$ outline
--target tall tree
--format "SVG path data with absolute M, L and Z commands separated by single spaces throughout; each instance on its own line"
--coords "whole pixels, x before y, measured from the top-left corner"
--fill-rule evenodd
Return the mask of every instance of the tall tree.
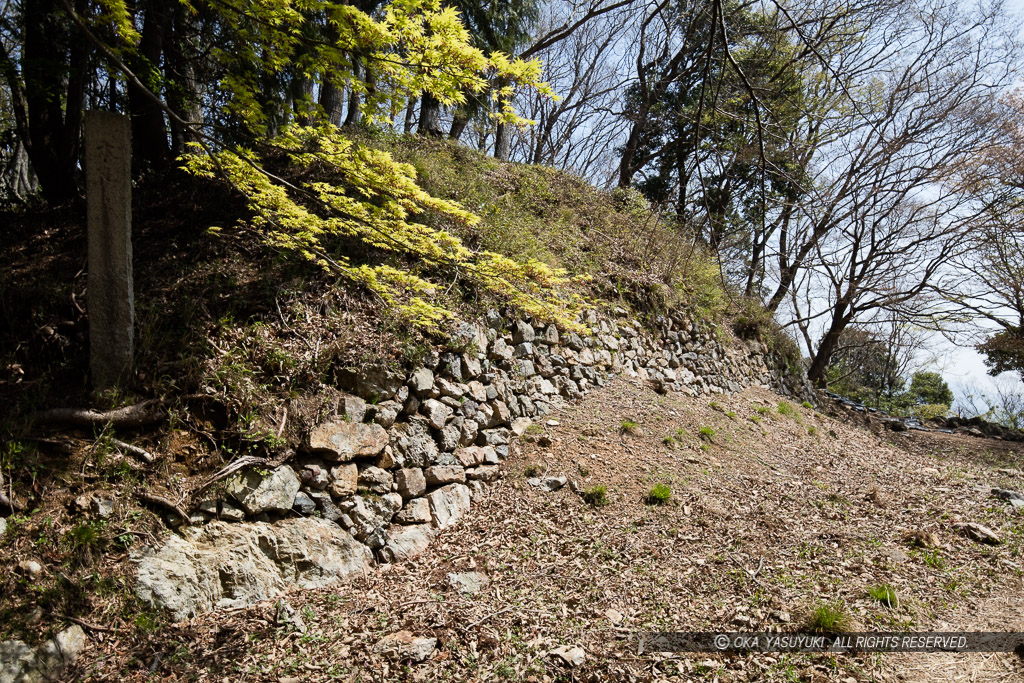
M 0 43 L 0 67 L 8 87 L 19 140 L 26 152 L 45 198 L 54 205 L 66 202 L 78 196 L 78 162 L 81 143 L 81 128 L 91 52 L 82 36 L 73 29 L 60 0 L 25 0 L 17 16 L 4 18 L 5 27 L 13 33 L 17 42 L 14 50 Z M 76 0 L 76 10 L 85 12 L 87 0 Z

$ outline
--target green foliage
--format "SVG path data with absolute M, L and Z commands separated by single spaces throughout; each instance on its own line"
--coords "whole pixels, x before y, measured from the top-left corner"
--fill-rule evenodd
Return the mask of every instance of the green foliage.
M 894 608 L 898 606 L 898 597 L 894 588 L 890 584 L 885 583 L 869 587 L 867 591 L 868 596 L 890 608 Z
M 473 226 L 480 219 L 456 203 L 432 197 L 417 185 L 414 167 L 396 162 L 388 153 L 358 145 L 332 127 L 289 127 L 271 143 L 288 163 L 291 172 L 310 179 L 296 185 L 282 182 L 260 169 L 266 160 L 245 149 L 226 150 L 212 155 L 192 154 L 185 165 L 194 174 L 207 177 L 224 176 L 246 196 L 253 216 L 248 223 L 270 246 L 306 259 L 329 271 L 367 288 L 414 325 L 434 334 L 455 315 L 440 302 L 441 290 L 420 273 L 460 273 L 480 289 L 542 321 L 576 330 L 575 315 L 584 307 L 582 298 L 568 290 L 566 273 L 535 260 L 517 261 L 491 251 L 473 252 L 448 230 L 431 227 L 411 217 L 433 212 L 458 225 Z M 356 263 L 346 254 L 352 241 L 384 254 L 391 253 L 409 260 L 410 266 Z M 326 176 L 333 181 L 314 180 Z
M 455 9 L 436 0 L 400 0 L 371 15 L 351 4 L 322 0 L 285 1 L 263 0 L 256 5 L 234 1 L 206 5 L 221 22 L 220 44 L 212 55 L 223 73 L 220 88 L 229 95 L 224 111 L 255 134 L 264 134 L 274 125 L 277 106 L 265 100 L 266 84 L 295 72 L 307 74 L 317 81 L 351 89 L 361 96 L 363 119 L 371 123 L 392 118 L 409 98 L 428 93 L 445 105 L 458 105 L 489 87 L 489 76 L 500 76 L 505 85 L 497 90 L 505 103 L 496 116 L 512 125 L 525 123 L 507 103 L 519 87 L 531 82 L 550 95 L 550 90 L 539 84 L 540 63 L 511 59 L 500 51 L 488 56 L 472 44 L 469 33 Z M 315 110 L 311 102 L 299 102 L 298 109 Z M 361 65 L 352 59 L 353 52 L 361 57 Z M 326 18 L 326 24 L 318 24 L 314 17 Z M 368 67 L 369 75 L 356 70 Z
M 702 440 L 708 443 L 712 443 L 716 435 L 716 431 L 710 426 L 701 426 L 698 431 L 699 437 Z
M 839 394 L 896 414 L 911 415 L 921 418 L 937 417 L 946 413 L 953 402 L 953 394 L 948 385 L 939 373 L 931 371 L 917 371 L 912 374 L 909 386 L 898 372 L 904 360 L 890 342 L 875 335 L 870 331 L 858 329 L 846 329 L 842 335 L 840 349 L 833 357 L 827 374 L 829 388 Z
M 767 348 L 769 352 L 776 356 L 787 370 L 791 372 L 798 368 L 801 361 L 801 352 L 795 341 L 778 323 L 757 298 L 736 297 L 731 304 L 732 330 L 740 339 L 761 341 Z
M 535 259 L 566 270 L 597 296 L 620 298 L 638 311 L 661 310 L 671 304 L 695 301 L 692 270 L 712 266 L 711 285 L 720 287 L 717 266 L 670 223 L 653 212 L 635 190 L 602 191 L 569 174 L 539 165 L 504 165 L 473 150 L 446 142 L 413 137 L 377 138 L 370 141 L 392 152 L 395 158 L 415 166 L 419 184 L 435 196 L 454 199 L 477 212 L 481 220 L 474 226 L 454 225 L 450 228 L 468 245 L 501 253 L 516 259 Z
M 920 404 L 943 405 L 948 409 L 953 403 L 953 393 L 946 382 L 939 373 L 931 371 L 918 371 L 912 375 L 910 387 L 908 391 L 908 398 L 915 403 Z
M 306 259 L 373 292 L 411 324 L 434 334 L 454 316 L 431 277 L 465 277 L 476 287 L 538 319 L 571 327 L 583 301 L 564 286 L 570 284 L 564 272 L 532 259 L 517 261 L 495 252 L 469 249 L 447 229 L 427 226 L 419 217 L 435 213 L 451 224 L 473 226 L 480 219 L 457 203 L 435 198 L 417 185 L 415 170 L 385 152 L 356 144 L 331 125 L 279 125 L 264 98 L 265 83 L 294 69 L 360 95 L 364 121 L 390 120 L 409 99 L 427 93 L 444 105 L 459 105 L 472 95 L 490 87 L 500 105 L 495 117 L 506 124 L 528 125 L 510 106 L 514 94 L 524 88 L 550 96 L 551 90 L 539 80 L 540 65 L 497 53 L 487 56 L 473 44 L 456 11 L 435 0 L 399 0 L 371 17 L 352 4 L 310 0 L 297 4 L 267 0 L 258 6 L 260 21 L 250 21 L 253 8 L 243 3 L 222 2 L 213 6 L 225 30 L 214 56 L 223 69 L 224 114 L 248 130 L 253 142 L 248 148 L 228 143 L 212 148 L 208 139 L 195 144 L 183 163 L 195 176 L 224 178 L 246 197 L 252 216 L 248 223 L 270 246 Z M 360 263 L 350 256 L 354 244 L 382 255 L 373 263 Z M 310 23 L 313 16 L 326 17 L 329 29 L 321 32 Z M 309 50 L 308 31 L 320 32 L 318 50 Z M 363 68 L 351 62 L 354 49 L 362 58 Z M 310 111 L 297 118 L 317 118 Z M 123 0 L 110 0 L 113 6 L 123 6 Z
M 670 487 L 662 482 L 652 487 L 645 498 L 645 502 L 650 505 L 660 505 L 668 502 L 671 498 L 672 493 Z
M 718 261 L 709 254 L 696 249 L 687 262 L 685 276 L 679 278 L 675 286 L 681 298 L 691 306 L 699 319 L 708 322 L 717 321 L 723 317 L 728 307 L 728 300 L 724 289 L 721 271 Z
M 778 413 L 784 416 L 796 418 L 800 415 L 792 403 L 783 400 L 778 403 L 777 409 Z
M 919 419 L 924 420 L 934 419 L 944 417 L 949 414 L 949 406 L 945 404 L 923 404 L 914 406 L 909 409 L 910 414 Z
M 801 404 L 803 407 L 809 410 L 813 410 L 813 405 L 808 401 L 803 401 Z
M 925 564 L 930 567 L 937 570 L 942 570 L 945 566 L 945 562 L 937 549 L 932 549 L 931 551 L 922 553 L 922 559 Z
M 811 630 L 815 631 L 835 634 L 849 631 L 851 621 L 847 605 L 842 600 L 836 600 L 828 603 L 822 603 L 814 607 L 810 615 L 808 626 Z
M 991 375 L 995 376 L 1007 371 L 1014 371 L 1024 377 L 1024 329 L 1017 327 L 1012 327 L 994 333 L 976 347 L 985 357 L 984 361 Z
M 832 356 L 827 373 L 827 384 L 831 390 L 848 398 L 878 407 L 883 407 L 904 389 L 904 381 L 899 372 L 901 360 L 898 356 L 898 349 L 893 348 L 889 342 L 868 329 L 848 328 L 842 332 L 837 350 Z
M 679 217 L 691 211 L 706 243 L 720 250 L 749 243 L 751 234 L 761 222 L 765 196 L 793 201 L 799 192 L 801 174 L 789 145 L 800 136 L 798 123 L 805 108 L 801 53 L 770 15 L 731 1 L 722 8 L 730 23 L 730 62 L 723 51 L 708 53 L 706 68 L 676 72 L 674 61 L 666 60 L 657 76 L 671 82 L 651 109 L 649 130 L 638 150 L 640 159 L 652 160 L 643 164 L 641 188 L 651 200 L 673 205 Z M 715 12 L 700 12 L 693 15 L 694 44 L 704 44 L 716 30 Z M 634 107 L 646 96 L 645 85 L 635 85 L 627 93 L 627 109 Z M 755 100 L 751 88 L 760 93 Z M 698 186 L 692 178 L 702 178 Z
M 626 419 L 621 422 L 620 428 L 621 432 L 630 434 L 634 433 L 638 425 L 634 420 L 630 419 Z
M 534 464 L 529 464 L 524 468 L 523 473 L 525 477 L 530 478 L 537 477 L 541 473 L 541 469 L 538 465 Z
M 608 505 L 610 501 L 607 494 L 607 487 L 604 485 L 597 485 L 585 491 L 582 495 L 584 502 L 594 507 L 602 507 Z

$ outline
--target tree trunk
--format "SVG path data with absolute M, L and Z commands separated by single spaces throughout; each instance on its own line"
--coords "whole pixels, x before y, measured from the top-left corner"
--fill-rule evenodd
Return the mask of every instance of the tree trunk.
M 499 160 L 504 161 L 508 161 L 510 156 L 511 138 L 511 128 L 506 124 L 500 123 L 496 125 L 494 151 L 494 157 Z
M 404 133 L 407 135 L 411 133 L 415 123 L 415 111 L 418 100 L 419 99 L 410 97 L 406 109 L 404 123 Z
M 418 134 L 436 137 L 441 137 L 443 134 L 440 121 L 441 109 L 441 103 L 431 94 L 424 92 L 421 98 L 420 117 L 418 127 Z
M 459 140 L 464 132 L 469 122 L 469 115 L 463 108 L 456 109 L 448 136 L 452 140 Z
M 81 140 L 81 125 L 88 51 L 77 31 L 71 31 L 67 19 L 55 0 L 26 0 L 23 4 L 25 27 L 23 54 L 23 72 L 25 83 L 25 100 L 28 117 L 28 138 L 26 146 L 34 170 L 39 180 L 43 196 L 50 204 L 59 205 L 78 197 L 77 169 Z M 84 0 L 76 0 L 76 10 L 85 13 Z
M 199 81 L 196 71 L 196 63 L 198 59 L 198 30 L 196 18 L 180 3 L 174 3 L 169 38 L 165 41 L 164 48 L 165 71 L 177 75 L 167 88 L 167 104 L 180 117 L 190 123 L 201 124 L 203 120 L 203 112 L 200 106 Z M 195 141 L 195 135 L 188 129 L 172 120 L 170 124 L 171 136 L 171 156 L 176 157 L 186 152 L 186 144 Z
M 344 107 L 344 89 L 330 81 L 326 80 L 322 83 L 319 98 L 319 104 L 323 110 L 326 121 L 336 126 L 340 126 Z
M 347 113 L 343 125 L 346 126 L 353 126 L 358 124 L 361 118 L 360 101 L 360 96 L 355 88 L 350 88 L 347 109 Z M 361 70 L 358 59 L 353 56 L 353 63 L 352 68 L 354 77 L 358 78 Z
M 831 358 L 839 343 L 841 335 L 847 326 L 850 318 L 845 304 L 839 303 L 835 308 L 831 325 L 819 344 L 808 371 L 808 380 L 817 387 L 824 389 L 826 385 L 826 377 Z
M 132 129 L 133 160 L 135 164 L 145 163 L 154 169 L 164 168 L 169 161 L 170 155 L 163 112 L 147 95 L 141 88 L 128 84 L 128 98 Z M 148 89 L 159 96 L 161 79 L 158 67 L 163 49 L 167 28 L 170 22 L 170 9 L 163 0 L 150 0 L 143 4 L 144 12 L 143 28 L 137 54 L 131 61 L 131 68 Z
M 642 107 L 631 127 L 628 138 L 623 146 L 620 160 L 618 186 L 628 188 L 631 184 L 633 175 L 636 171 L 635 164 L 635 158 L 642 136 L 647 124 L 647 107 Z
M 30 166 L 28 156 L 21 142 L 16 140 L 11 156 L 3 170 L 3 174 L 0 180 L 5 187 L 8 198 L 12 198 L 22 202 L 37 191 L 38 184 Z
M 313 80 L 303 75 L 294 76 L 290 87 L 292 98 L 292 103 L 295 120 L 299 125 L 309 125 L 312 121 L 312 108 Z

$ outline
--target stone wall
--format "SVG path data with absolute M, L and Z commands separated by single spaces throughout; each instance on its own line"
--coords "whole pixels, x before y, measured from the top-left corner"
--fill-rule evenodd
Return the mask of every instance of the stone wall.
M 463 351 L 432 352 L 424 365 L 404 377 L 369 369 L 349 371 L 341 380 L 356 394 L 343 397 L 337 417 L 313 427 L 302 450 L 291 462 L 272 471 L 252 470 L 239 472 L 193 511 L 191 522 L 258 520 L 264 522 L 296 514 L 334 521 L 373 551 L 380 562 L 405 559 L 424 549 L 435 533 L 460 519 L 487 484 L 500 476 L 502 463 L 532 420 L 542 418 L 563 402 L 577 400 L 616 373 L 641 378 L 661 392 L 674 391 L 692 395 L 736 392 L 752 384 L 792 394 L 803 390 L 762 344 L 736 342 L 728 348 L 684 310 L 656 320 L 655 334 L 617 308 L 605 317 L 590 310 L 581 321 L 591 334 L 584 336 L 519 320 L 509 322 L 492 310 L 482 325 L 462 324 L 457 341 Z

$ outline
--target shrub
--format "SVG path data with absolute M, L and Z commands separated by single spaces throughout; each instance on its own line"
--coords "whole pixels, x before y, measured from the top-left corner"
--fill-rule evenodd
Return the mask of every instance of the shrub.
M 716 432 L 712 427 L 708 426 L 703 426 L 699 428 L 699 437 L 703 440 L 709 443 L 712 443 L 716 434 Z
M 921 420 L 926 420 L 944 417 L 949 413 L 949 406 L 941 404 L 924 404 L 913 406 L 910 410 L 911 415 Z
M 627 420 L 623 420 L 620 426 L 622 433 L 627 433 L 632 434 L 636 429 L 638 425 L 635 421 L 630 419 L 625 419 Z
M 531 478 L 540 475 L 541 471 L 538 465 L 534 464 L 530 464 L 525 467 L 523 472 L 525 477 Z
M 671 490 L 669 486 L 663 483 L 659 483 L 652 487 L 646 497 L 646 502 L 651 505 L 660 505 L 669 501 L 671 497 Z
M 583 500 L 588 504 L 594 507 L 602 507 L 608 505 L 610 501 L 607 494 L 607 487 L 603 485 L 597 485 L 583 492 Z

